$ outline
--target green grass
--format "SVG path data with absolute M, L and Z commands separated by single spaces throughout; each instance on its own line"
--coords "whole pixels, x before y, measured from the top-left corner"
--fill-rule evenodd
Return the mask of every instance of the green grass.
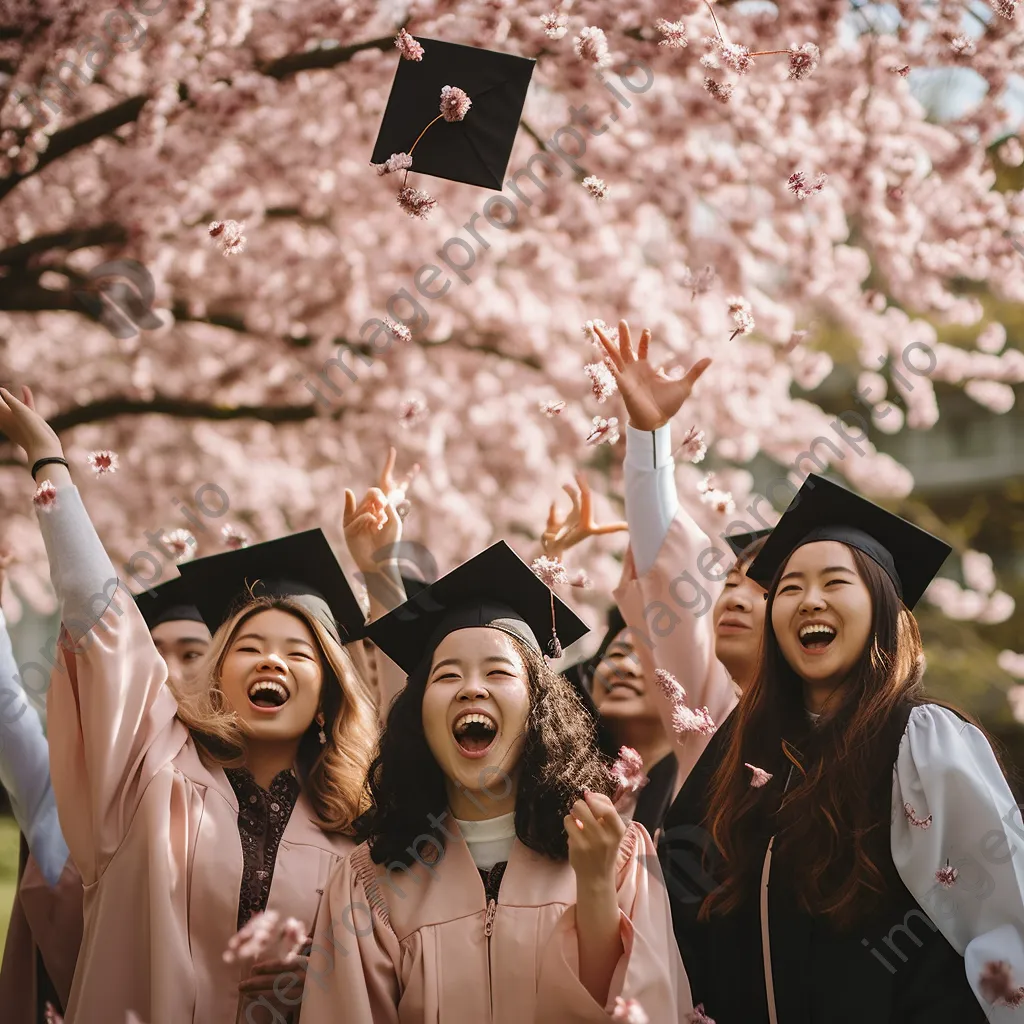
M 6 937 L 11 911 L 16 889 L 19 852 L 19 831 L 12 817 L 0 816 L 0 936 Z

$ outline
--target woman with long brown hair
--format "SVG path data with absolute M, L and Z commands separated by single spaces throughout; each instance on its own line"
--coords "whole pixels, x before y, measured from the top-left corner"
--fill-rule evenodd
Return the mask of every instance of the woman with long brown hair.
M 0 431 L 25 450 L 39 489 L 35 500 L 61 610 L 62 633 L 47 700 L 52 781 L 62 830 L 85 887 L 83 942 L 65 1019 L 71 1024 L 135 1017 L 149 1024 L 287 1021 L 296 1014 L 303 973 L 301 962 L 284 965 L 272 954 L 259 963 L 223 955 L 236 931 L 263 910 L 313 926 L 330 871 L 352 847 L 353 823 L 365 808 L 364 783 L 377 733 L 376 709 L 343 644 L 363 630 L 363 613 L 319 530 L 190 563 L 184 583 L 215 635 L 193 684 L 176 694 L 142 615 L 120 582 L 73 485 L 59 439 L 32 407 L 0 388 Z
M 986 737 L 959 712 L 928 701 L 923 690 L 924 657 L 913 607 L 949 553 L 948 545 L 832 482 L 811 474 L 748 571 L 768 588 L 764 652 L 756 677 L 741 699 L 711 784 L 691 820 L 710 831 L 713 855 L 705 866 L 718 884 L 688 923 L 676 914 L 676 928 L 683 931 L 694 998 L 718 1024 L 857 1024 L 1009 1020 L 1024 990 L 1024 872 L 1005 826 L 1015 802 Z

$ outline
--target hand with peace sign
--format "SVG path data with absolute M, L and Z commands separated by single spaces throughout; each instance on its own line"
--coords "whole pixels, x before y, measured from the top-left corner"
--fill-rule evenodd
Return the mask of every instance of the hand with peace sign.
M 651 334 L 650 329 L 643 329 L 636 352 L 632 346 L 628 323 L 620 319 L 618 347 L 599 326 L 594 328 L 605 352 L 605 361 L 615 379 L 629 415 L 629 425 L 638 430 L 653 431 L 669 422 L 690 395 L 694 385 L 711 363 L 711 358 L 701 359 L 692 366 L 681 379 L 673 379 L 663 367 L 654 367 L 648 360 L 648 350 Z
M 590 488 L 582 472 L 578 472 L 575 477 L 579 489 L 568 484 L 562 486 L 572 501 L 572 508 L 564 519 L 559 519 L 556 502 L 552 502 L 546 527 L 541 539 L 543 551 L 546 557 L 560 559 L 565 551 L 588 538 L 628 530 L 628 524 L 622 521 L 599 525 L 594 520 Z

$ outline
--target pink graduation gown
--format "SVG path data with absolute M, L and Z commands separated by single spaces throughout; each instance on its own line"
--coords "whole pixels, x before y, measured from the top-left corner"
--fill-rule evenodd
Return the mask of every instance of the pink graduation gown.
M 82 881 L 70 858 L 57 884 L 51 888 L 31 853 L 25 860 L 13 906 L 0 972 L 0 1004 L 4 1024 L 37 1024 L 37 996 L 39 981 L 37 970 L 37 950 L 62 1006 L 67 1006 L 82 935 Z
M 609 1021 L 617 997 L 639 999 L 652 1024 L 683 1024 L 692 1008 L 689 987 L 672 931 L 669 902 L 650 836 L 636 823 L 629 826 L 620 851 L 617 884 L 624 953 L 614 973 L 606 1006 L 596 1003 L 579 981 L 575 909 L 575 875 L 568 861 L 553 861 L 515 841 L 500 887 L 498 904 L 490 903 L 468 848 L 449 818 L 457 838 L 447 840 L 444 856 L 434 865 L 415 864 L 410 871 L 373 865 L 366 844 L 359 846 L 334 875 L 317 925 L 299 1024 L 559 1024 Z
M 702 554 L 716 546 L 681 508 L 671 524 L 652 569 L 638 577 L 631 550 L 627 552 L 620 581 L 614 595 L 625 620 L 649 686 L 653 686 L 655 669 L 663 669 L 676 677 L 686 692 L 688 706 L 695 709 L 706 705 L 715 724 L 720 724 L 737 704 L 737 688 L 716 655 L 712 608 L 722 589 L 722 582 L 710 582 L 698 567 Z M 675 791 L 679 790 L 711 738 L 697 733 L 674 734 L 670 703 L 655 686 L 655 697 L 667 735 L 676 738 L 674 749 L 679 768 Z
M 225 964 L 222 954 L 235 931 L 243 864 L 236 797 L 223 769 L 204 767 L 189 731 L 176 717 L 177 704 L 166 684 L 166 667 L 132 598 L 121 589 L 74 654 L 65 632 L 47 698 L 52 779 L 62 830 L 84 885 L 84 937 L 66 1016 L 67 1024 L 123 1024 L 130 1011 L 145 1024 L 234 1024 L 236 1018 L 258 1024 L 275 1019 L 263 1006 L 239 1016 L 237 986 L 244 972 L 238 964 Z M 267 909 L 298 918 L 312 929 L 329 874 L 354 845 L 349 839 L 323 832 L 314 822 L 310 801 L 301 793 L 279 846 Z

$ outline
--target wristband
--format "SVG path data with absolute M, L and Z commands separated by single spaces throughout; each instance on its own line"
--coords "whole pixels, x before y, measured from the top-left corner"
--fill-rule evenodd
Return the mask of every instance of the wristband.
M 34 463 L 31 469 L 31 475 L 34 481 L 35 481 L 38 470 L 48 464 L 59 464 L 70 470 L 69 462 L 64 458 L 60 457 L 47 457 L 38 460 Z

